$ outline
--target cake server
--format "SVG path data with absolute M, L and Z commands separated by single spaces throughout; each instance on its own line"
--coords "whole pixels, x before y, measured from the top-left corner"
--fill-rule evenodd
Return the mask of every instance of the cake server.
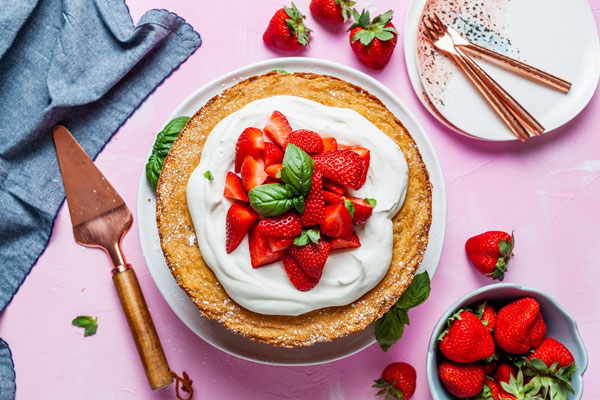
M 130 210 L 119 195 L 102 174 L 68 130 L 63 125 L 56 125 L 52 131 L 66 195 L 75 239 L 80 245 L 102 248 L 107 254 L 112 264 L 112 277 L 151 388 L 155 390 L 169 385 L 173 380 L 165 355 L 135 273 L 131 266 L 126 260 L 121 249 L 121 240 L 131 227 L 133 218 Z

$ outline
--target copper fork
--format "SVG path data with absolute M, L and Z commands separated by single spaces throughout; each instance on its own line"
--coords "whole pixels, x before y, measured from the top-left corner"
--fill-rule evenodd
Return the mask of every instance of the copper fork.
M 486 81 L 484 76 L 477 73 L 477 71 L 474 67 L 475 62 L 469 62 L 459 50 L 455 46 L 452 37 L 441 27 L 430 18 L 427 17 L 423 20 L 426 33 L 429 38 L 435 47 L 440 50 L 450 54 L 471 81 L 514 134 L 522 141 L 527 140 L 530 136 L 519 120 L 515 112 L 508 107 L 501 94 L 499 94 L 490 87 Z

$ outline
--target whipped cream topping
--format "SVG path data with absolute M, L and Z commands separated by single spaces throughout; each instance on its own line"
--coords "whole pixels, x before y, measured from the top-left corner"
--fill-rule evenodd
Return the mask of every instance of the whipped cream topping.
M 323 307 L 346 305 L 359 298 L 373 288 L 385 275 L 391 263 L 393 243 L 393 225 L 391 220 L 400 209 L 405 199 L 408 181 L 408 170 L 405 158 L 397 144 L 363 116 L 351 109 L 329 107 L 303 98 L 292 96 L 274 96 L 252 102 L 225 118 L 216 125 L 206 140 L 199 165 L 192 173 L 187 186 L 187 203 L 194 224 L 198 244 L 205 262 L 210 267 L 229 296 L 240 305 L 252 311 L 263 314 L 297 316 Z M 238 247 L 228 255 L 225 248 L 226 224 L 226 213 L 232 202 L 223 196 L 226 174 L 234 169 L 235 144 L 242 131 L 248 127 L 263 128 L 274 110 L 283 112 L 293 129 L 310 129 L 325 137 L 334 137 L 341 145 L 359 145 L 370 149 L 371 160 L 366 182 L 360 190 L 347 192 L 350 197 L 375 198 L 377 203 L 372 216 L 366 223 L 354 227 L 362 245 L 358 248 L 331 252 L 318 285 L 306 293 L 299 291 L 290 283 L 281 261 L 254 269 L 251 265 L 247 235 Z M 203 175 L 209 169 L 215 180 L 208 180 Z

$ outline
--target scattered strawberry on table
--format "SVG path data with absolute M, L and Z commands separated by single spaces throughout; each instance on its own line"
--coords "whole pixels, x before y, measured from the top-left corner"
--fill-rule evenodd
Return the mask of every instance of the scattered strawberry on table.
M 484 275 L 500 281 L 504 280 L 504 275 L 506 268 L 514 247 L 514 233 L 513 235 L 500 231 L 489 231 L 468 239 L 465 245 L 465 249 L 468 257 L 472 264 L 478 271 Z
M 311 29 L 307 28 L 304 23 L 305 16 L 301 13 L 292 1 L 292 7 L 284 7 L 276 11 L 269 23 L 263 35 L 263 40 L 267 45 L 281 50 L 294 51 L 308 45 L 310 38 Z
M 330 24 L 341 24 L 346 22 L 350 16 L 351 8 L 355 3 L 354 1 L 346 0 L 311 0 L 310 7 L 310 12 L 314 18 Z
M 390 364 L 383 370 L 381 378 L 374 381 L 375 382 L 371 387 L 380 388 L 376 395 L 379 396 L 383 396 L 387 400 L 407 400 L 413 397 L 416 387 L 416 371 L 411 365 L 403 362 L 395 362 Z
M 527 399 L 546 400 L 566 400 L 568 393 L 573 393 L 570 381 L 577 368 L 574 357 L 565 345 L 554 338 L 546 336 L 546 327 L 538 301 L 530 297 L 524 297 L 510 302 L 498 308 L 486 301 L 473 305 L 473 311 L 466 309 L 459 310 L 448 320 L 449 328 L 440 337 L 439 345 L 441 356 L 438 372 L 440 380 L 449 393 L 456 398 L 465 398 L 503 400 L 523 400 Z
M 359 60 L 369 67 L 376 70 L 382 69 L 386 66 L 390 59 L 397 43 L 398 37 L 398 33 L 393 24 L 391 23 L 393 12 L 392 10 L 377 16 L 371 20 L 369 11 L 365 10 L 360 14 L 355 10 L 351 11 L 356 22 L 349 27 L 350 35 L 349 39 L 352 49 Z
M 318 284 L 331 251 L 346 250 L 350 251 L 361 246 L 359 237 L 354 230 L 354 226 L 366 223 L 372 215 L 377 200 L 368 198 L 362 199 L 344 195 L 347 189 L 358 189 L 365 183 L 370 161 L 370 150 L 359 146 L 339 146 L 335 140 L 325 140 L 316 132 L 303 129 L 293 130 L 286 117 L 280 111 L 274 111 L 263 130 L 255 127 L 246 128 L 239 136 L 235 149 L 234 172 L 227 171 L 223 196 L 233 201 L 227 213 L 226 222 L 226 250 L 229 254 L 236 249 L 247 233 L 252 267 L 257 268 L 282 260 L 286 272 L 291 282 L 298 290 L 305 291 L 310 290 Z

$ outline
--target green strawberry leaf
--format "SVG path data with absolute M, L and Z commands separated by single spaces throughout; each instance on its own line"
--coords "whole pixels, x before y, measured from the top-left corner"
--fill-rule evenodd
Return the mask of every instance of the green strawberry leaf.
M 257 186 L 248 192 L 249 202 L 253 209 L 263 216 L 267 217 L 280 215 L 295 206 L 294 201 L 297 197 L 290 191 L 286 185 L 277 183 Z
M 377 201 L 375 199 L 371 198 L 364 198 L 363 200 L 370 204 L 373 208 L 374 207 L 377 205 Z
M 292 144 L 287 144 L 281 171 L 281 179 L 286 183 L 294 187 L 302 196 L 306 196 L 310 193 L 312 176 L 314 171 L 314 163 L 312 159 L 308 154 L 298 147 Z
M 212 174 L 210 170 L 208 170 L 203 174 L 205 178 L 212 181 L 213 179 L 214 181 L 214 176 Z
M 385 313 L 382 318 L 377 320 L 375 326 L 375 336 L 382 350 L 385 352 L 402 337 L 405 325 L 409 325 L 408 311 L 426 301 L 430 293 L 430 280 L 427 271 L 415 276 L 409 286 L 393 307 Z
M 380 40 L 385 41 L 389 40 L 394 38 L 394 34 L 388 31 L 382 30 L 381 31 L 377 31 L 375 34 L 375 37 Z
M 344 199 L 344 204 L 346 208 L 349 212 L 352 218 L 354 217 L 355 209 L 354 204 L 349 200 L 345 198 Z
M 151 154 L 145 166 L 147 180 L 154 189 L 156 188 L 163 165 L 164 161 L 170 150 L 172 145 L 181 131 L 185 126 L 190 118 L 190 117 L 185 116 L 172 119 L 158 134 L 154 143 Z

